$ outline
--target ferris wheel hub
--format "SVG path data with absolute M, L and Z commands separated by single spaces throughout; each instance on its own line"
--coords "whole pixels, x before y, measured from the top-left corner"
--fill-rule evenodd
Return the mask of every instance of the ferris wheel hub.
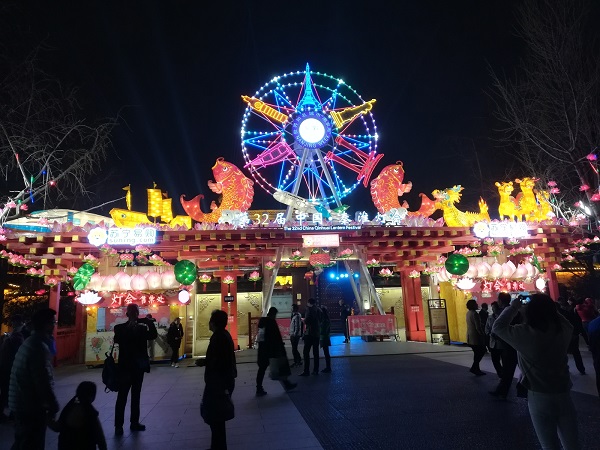
M 297 143 L 303 147 L 309 149 L 317 149 L 326 145 L 330 141 L 332 129 L 330 120 L 326 115 L 321 112 L 313 110 L 299 112 L 292 122 L 292 133 Z

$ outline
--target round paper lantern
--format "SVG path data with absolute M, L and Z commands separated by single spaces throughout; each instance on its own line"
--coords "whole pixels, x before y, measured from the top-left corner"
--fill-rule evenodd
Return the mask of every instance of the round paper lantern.
M 516 270 L 516 268 L 512 262 L 513 261 L 509 261 L 503 264 L 502 265 L 502 278 L 507 278 L 505 279 L 511 278 L 513 274 Z
M 175 278 L 175 275 L 173 270 L 169 270 L 164 272 L 163 272 L 161 276 L 161 287 L 164 289 L 169 289 L 177 287 L 178 284 Z
M 174 269 L 175 277 L 178 282 L 184 285 L 189 285 L 193 283 L 196 279 L 197 275 L 196 267 L 194 263 L 188 260 L 182 260 L 175 264 Z
M 178 299 L 181 303 L 185 304 L 189 302 L 190 300 L 190 295 L 189 291 L 185 290 L 181 290 L 178 295 Z
M 501 267 L 503 266 L 496 262 L 491 266 L 491 268 L 490 272 L 488 276 L 493 279 L 497 279 L 501 277 L 502 275 L 503 268 Z
M 477 265 L 477 276 L 480 278 L 486 278 L 489 274 L 491 267 L 487 262 L 483 262 Z
M 512 276 L 513 279 L 517 279 L 518 280 L 526 278 L 527 274 L 527 270 L 524 266 L 523 264 L 519 264 Z
M 101 290 L 104 291 L 117 291 L 119 287 L 118 282 L 115 278 L 114 276 L 109 275 L 107 276 L 106 276 L 102 282 L 101 286 Z
M 448 272 L 453 275 L 463 275 L 468 271 L 469 265 L 468 259 L 464 256 L 459 254 L 450 254 L 445 263 L 445 267 Z
M 148 288 L 148 284 L 145 278 L 141 275 L 133 275 L 131 278 L 131 289 L 135 291 L 140 291 L 149 289 Z
M 122 291 L 126 291 L 131 289 L 131 277 L 127 274 L 123 272 L 118 272 L 115 276 L 118 282 L 120 290 Z M 118 277 L 117 279 L 117 275 L 121 275 Z
M 152 271 L 146 273 L 146 280 L 148 284 L 149 289 L 154 290 L 160 289 L 161 287 L 162 282 L 161 275 L 156 272 Z

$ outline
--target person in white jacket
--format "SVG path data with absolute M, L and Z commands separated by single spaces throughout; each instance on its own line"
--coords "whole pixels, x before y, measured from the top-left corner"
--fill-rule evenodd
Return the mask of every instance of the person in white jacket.
M 567 351 L 572 336 L 572 325 L 558 313 L 555 302 L 548 296 L 543 294 L 533 294 L 529 303 L 524 308 L 525 323 L 510 325 L 511 321 L 518 313 L 522 305 L 521 298 L 514 299 L 509 307 L 505 308 L 493 325 L 492 332 L 517 350 L 520 369 L 523 375 L 521 382 L 528 390 L 528 407 L 535 431 L 543 449 L 560 449 L 561 445 L 566 450 L 580 450 L 576 411 L 570 395 L 572 384 L 569 373 Z

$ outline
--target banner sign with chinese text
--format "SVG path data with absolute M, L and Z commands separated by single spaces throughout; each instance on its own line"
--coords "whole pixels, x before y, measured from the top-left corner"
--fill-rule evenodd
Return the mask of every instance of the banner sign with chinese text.
M 394 315 L 362 315 L 358 316 L 349 316 L 348 319 L 349 334 L 352 336 L 394 336 L 397 334 L 396 327 L 396 319 Z

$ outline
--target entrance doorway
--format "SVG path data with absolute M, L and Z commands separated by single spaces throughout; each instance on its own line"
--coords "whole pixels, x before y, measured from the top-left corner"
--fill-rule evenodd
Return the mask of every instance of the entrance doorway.
M 334 268 L 324 271 L 320 276 L 318 286 L 316 292 L 316 299 L 319 304 L 327 307 L 331 322 L 331 334 L 343 334 L 343 329 L 341 321 L 341 309 L 339 304 L 339 300 L 343 300 L 348 306 L 353 307 L 355 299 L 349 278 L 341 275 L 345 275 L 345 271 L 339 272 Z

